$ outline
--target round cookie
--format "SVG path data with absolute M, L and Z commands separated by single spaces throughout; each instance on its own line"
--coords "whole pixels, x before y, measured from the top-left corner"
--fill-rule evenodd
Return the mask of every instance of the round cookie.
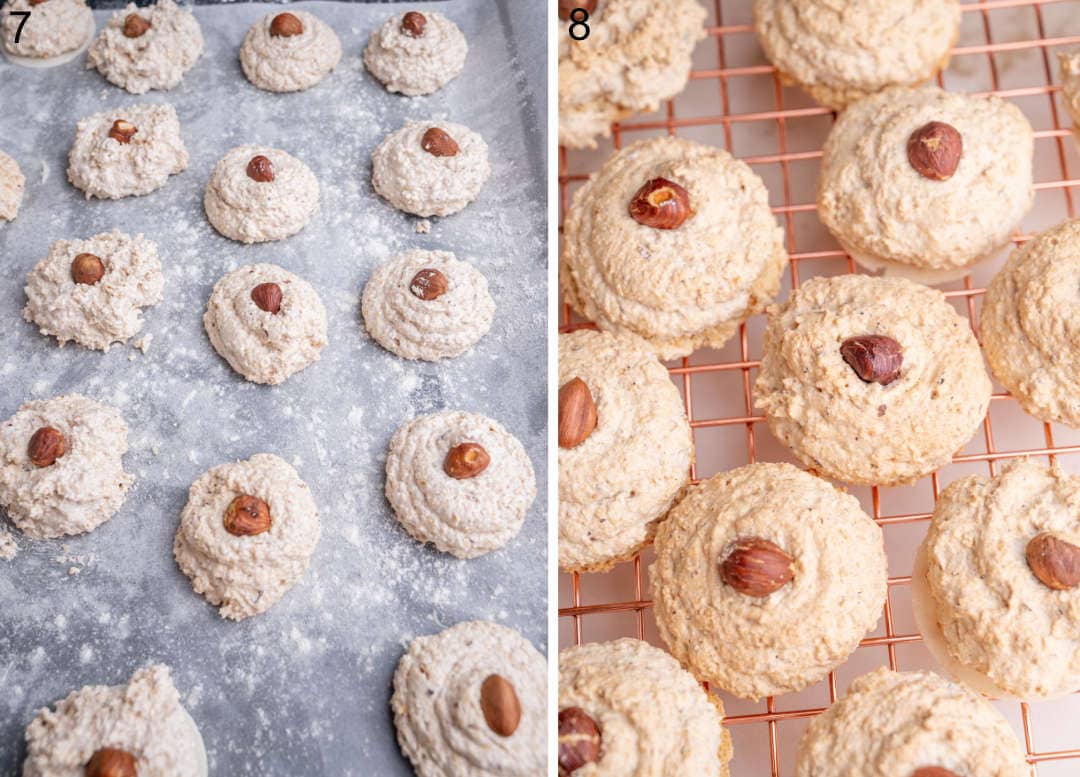
M 1043 421 L 1052 421 L 1080 429 L 1080 310 L 1077 305 L 1075 290 L 1080 282 L 1080 220 L 1073 220 L 1045 231 L 1015 250 L 1005 265 L 992 279 L 983 300 L 980 317 L 980 333 L 992 374 L 1020 403 L 1026 412 Z
M 1073 122 L 1074 136 L 1080 137 L 1076 135 L 1076 129 L 1080 122 L 1080 48 L 1070 51 L 1058 53 L 1058 57 L 1062 75 L 1063 94 L 1065 105 Z
M 52 67 L 71 61 L 87 48 L 94 34 L 95 26 L 92 11 L 84 0 L 9 0 L 4 7 L 3 20 L 0 24 L 0 37 L 5 55 L 12 63 L 32 67 Z M 29 16 L 17 15 L 29 11 Z M 14 42 L 18 33 L 19 41 Z
M 310 221 L 319 208 L 319 184 L 309 167 L 285 151 L 264 146 L 244 145 L 232 149 L 216 163 L 204 195 L 204 208 L 209 222 L 223 236 L 246 244 L 280 240 L 300 232 Z
M 367 331 L 382 346 L 402 358 L 432 361 L 458 356 L 470 350 L 490 329 L 495 310 L 485 277 L 469 263 L 457 260 L 452 252 L 413 250 L 392 258 L 375 270 L 365 287 L 362 296 L 362 314 Z
M 438 634 L 415 638 L 401 659 L 394 674 L 391 704 L 399 745 L 419 777 L 546 777 L 546 723 L 547 669 L 545 659 L 530 642 L 513 629 L 483 620 L 460 623 Z
M 604 330 L 641 335 L 664 360 L 688 355 L 698 347 L 721 347 L 747 317 L 761 311 L 778 290 L 787 255 L 783 243 L 783 232 L 770 211 L 765 184 L 747 165 L 722 150 L 680 138 L 660 137 L 633 143 L 614 154 L 575 194 L 565 221 L 560 282 L 569 305 Z
M 193 589 L 217 607 L 222 617 L 238 621 L 262 613 L 280 600 L 304 575 L 320 536 L 319 514 L 311 492 L 293 467 L 276 455 L 258 454 L 247 460 L 220 465 L 205 472 L 192 484 L 174 541 L 174 557 L 182 572 L 190 578 Z
M 202 53 L 204 44 L 200 26 L 193 14 L 171 0 L 157 0 L 153 5 L 141 8 L 132 3 L 113 14 L 88 51 L 87 69 L 96 69 L 110 82 L 134 94 L 142 94 L 150 90 L 169 90 L 177 86 Z
M 436 91 L 462 72 L 468 50 L 466 39 L 454 22 L 438 12 L 430 11 L 425 14 L 411 11 L 393 15 L 372 33 L 363 56 L 365 65 L 371 74 L 385 86 L 388 91 L 410 96 L 425 95 Z
M 853 680 L 845 697 L 811 720 L 799 743 L 794 777 L 903 777 L 934 774 L 977 775 L 981 777 L 1029 777 L 1024 751 L 1006 720 L 989 701 L 928 671 L 897 673 L 882 667 Z
M 252 84 L 261 89 L 280 93 L 306 90 L 322 81 L 339 63 L 342 51 L 339 38 L 331 27 L 309 12 L 296 10 L 284 13 L 270 13 L 254 23 L 246 34 L 240 50 L 240 62 L 245 75 Z
M 663 366 L 643 341 L 632 335 L 580 330 L 559 336 L 560 431 L 558 457 L 559 479 L 559 566 L 568 571 L 599 572 L 634 556 L 652 539 L 658 524 L 689 480 L 695 445 L 682 399 Z M 589 422 L 582 426 L 580 418 L 595 418 L 595 427 L 588 432 Z
M 723 706 L 718 698 L 709 694 L 669 654 L 640 640 L 627 638 L 608 642 L 584 644 L 565 649 L 559 655 L 559 773 L 621 775 L 628 777 L 657 777 L 663 775 L 707 775 L 711 777 L 727 777 L 732 751 L 729 733 L 722 728 Z
M 960 36 L 961 6 L 959 0 L 876 0 L 873 4 L 850 0 L 755 0 L 753 9 L 756 34 L 766 56 L 776 67 L 783 82 L 797 84 L 819 103 L 837 112 L 858 100 L 894 85 L 914 86 L 930 79 L 947 66 L 950 50 Z
M 48 255 L 35 266 L 28 275 L 25 290 L 28 300 L 23 312 L 24 319 L 38 326 L 42 334 L 56 337 L 60 346 L 71 340 L 87 348 L 107 351 L 113 343 L 127 341 L 142 329 L 142 308 L 161 302 L 164 282 L 156 244 L 139 234 L 133 237 L 115 230 L 82 240 L 58 240 L 50 245 Z
M 372 154 L 372 184 L 376 192 L 399 210 L 422 217 L 451 215 L 463 209 L 476 198 L 491 172 L 488 160 L 488 148 L 481 136 L 462 125 L 449 122 L 409 122 L 402 128 L 383 139 Z
M 816 683 L 843 662 L 877 623 L 885 602 L 887 571 L 882 530 L 862 510 L 856 498 L 789 464 L 759 462 L 717 475 L 691 488 L 656 531 L 656 561 L 649 570 L 658 630 L 670 652 L 700 680 L 744 698 L 755 699 L 797 691 Z M 765 583 L 755 576 L 769 574 Z
M 205 748 L 197 726 L 182 705 L 167 665 L 157 664 L 137 670 L 124 686 L 85 686 L 56 703 L 56 709 L 43 708 L 26 729 L 27 754 L 22 773 L 28 777 L 80 777 L 91 772 L 89 765 L 92 760 L 97 765 L 105 756 L 98 754 L 103 750 L 121 751 L 109 754 L 113 762 L 132 765 L 130 774 L 142 777 L 174 777 L 178 775 L 206 777 L 208 770 Z
M 836 121 L 825 144 L 817 198 L 820 220 L 859 264 L 931 284 L 962 277 L 973 263 L 1006 244 L 1033 202 L 1033 130 L 1020 109 L 994 96 L 982 97 L 946 92 L 935 87 L 912 89 L 896 86 L 850 106 Z
M 385 492 L 399 522 L 413 538 L 459 558 L 474 558 L 501 547 L 519 533 L 526 512 L 536 496 L 536 483 L 532 465 L 521 443 L 497 422 L 482 415 L 456 411 L 444 411 L 415 418 L 397 430 L 391 442 L 387 458 Z
M 0 151 L 0 221 L 11 221 L 16 218 L 22 200 L 25 187 L 25 179 L 16 161 L 4 153 Z
M 891 485 L 911 482 L 945 465 L 976 431 L 987 410 L 992 390 L 977 342 L 966 319 L 954 310 L 942 293 L 901 278 L 875 278 L 858 274 L 808 280 L 783 304 L 771 307 L 764 339 L 764 354 L 755 387 L 755 403 L 767 417 L 769 428 L 811 471 L 849 483 Z
M 188 153 L 181 137 L 179 121 L 174 107 L 168 103 L 133 105 L 87 116 L 78 122 L 67 169 L 68 180 L 88 198 L 113 199 L 147 194 L 164 186 L 170 176 L 187 169 Z
M 16 527 L 30 538 L 47 539 L 88 532 L 111 518 L 123 503 L 134 478 L 123 470 L 122 457 L 128 448 L 126 423 L 117 410 L 80 395 L 71 395 L 27 402 L 0 427 L 0 504 Z
M 327 343 L 327 321 L 325 309 L 315 289 L 300 277 L 270 263 L 244 266 L 221 277 L 212 291 L 203 320 L 206 331 L 215 351 L 246 379 L 256 383 L 276 385 L 318 360 L 322 349 Z
M 671 0 L 662 4 L 650 0 L 600 0 L 588 17 L 589 35 L 583 40 L 570 39 L 570 17 L 560 9 L 556 33 L 559 47 L 558 86 L 559 144 L 575 148 L 595 148 L 597 136 L 610 136 L 610 124 L 636 113 L 656 110 L 660 102 L 675 96 L 685 88 L 690 73 L 692 52 L 696 44 L 705 37 L 705 8 L 696 0 Z

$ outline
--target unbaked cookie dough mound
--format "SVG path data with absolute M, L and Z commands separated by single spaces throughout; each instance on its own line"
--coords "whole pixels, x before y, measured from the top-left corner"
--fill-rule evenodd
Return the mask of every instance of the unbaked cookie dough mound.
M 421 777 L 546 777 L 546 720 L 547 670 L 545 657 L 514 629 L 483 620 L 460 623 L 438 634 L 415 638 L 395 670 L 391 703 L 399 745 Z
M 16 161 L 4 153 L 0 151 L 0 221 L 11 221 L 16 218 L 21 204 L 25 188 L 25 179 Z
M 705 36 L 706 9 L 696 0 L 671 0 L 662 4 L 651 0 L 600 0 L 588 20 L 589 36 L 583 40 L 572 40 L 569 34 L 571 21 L 560 12 L 556 32 L 559 49 L 558 82 L 559 143 L 574 148 L 595 148 L 597 136 L 609 137 L 611 123 L 636 113 L 654 111 L 661 101 L 675 96 L 685 88 L 689 76 L 693 49 Z
M 364 53 L 364 62 L 367 68 L 389 91 L 411 96 L 431 94 L 441 88 L 462 72 L 468 50 L 466 39 L 454 22 L 438 12 L 419 13 L 415 10 L 391 16 L 382 26 L 373 32 Z
M 59 240 L 50 245 L 48 255 L 30 271 L 25 288 L 28 301 L 23 311 L 24 318 L 38 326 L 43 335 L 56 337 L 60 346 L 71 340 L 87 348 L 107 351 L 113 343 L 125 342 L 139 332 L 143 325 L 142 308 L 161 302 L 164 282 L 156 244 L 139 234 L 133 237 L 115 230 L 82 240 Z
M 559 773 L 640 777 L 687 775 L 726 777 L 732 753 L 730 735 L 722 728 L 723 706 L 719 699 L 709 693 L 667 653 L 641 640 L 626 638 L 608 642 L 583 644 L 563 650 L 559 655 Z
M 881 667 L 852 681 L 846 696 L 811 720 L 799 743 L 794 777 L 906 777 L 936 774 L 975 775 L 982 777 L 1029 777 L 1024 751 L 1007 721 L 988 700 L 927 671 L 898 673 Z
M 92 11 L 84 0 L 10 0 L 5 5 L 0 31 L 4 53 L 14 63 L 34 67 L 51 67 L 71 61 L 88 46 L 95 29 Z M 15 14 L 30 11 L 30 17 Z M 14 41 L 18 32 L 19 42 Z
M 251 382 L 276 385 L 318 360 L 327 342 L 327 319 L 324 306 L 315 288 L 298 276 L 270 263 L 244 266 L 222 277 L 212 291 L 204 318 L 204 325 L 212 345 L 234 370 Z
M 142 94 L 150 90 L 169 90 L 177 86 L 202 53 L 204 44 L 200 26 L 193 14 L 170 0 L 157 0 L 154 5 L 141 8 L 132 3 L 115 13 L 89 49 L 86 68 L 95 68 L 110 82 L 134 94 Z
M 1066 107 L 1073 122 L 1075 136 L 1077 126 L 1080 125 L 1080 49 L 1064 52 L 1059 52 L 1058 57 L 1062 75 L 1063 93 Z
M 1033 130 L 1021 111 L 1013 105 L 994 96 L 982 97 L 946 92 L 934 87 L 915 89 L 895 87 L 852 105 L 836 120 L 824 147 L 817 199 L 821 221 L 855 260 L 873 270 L 883 267 L 892 272 L 914 271 L 960 274 L 972 264 L 1007 243 L 1033 202 Z
M 422 543 L 433 543 L 437 549 L 460 558 L 474 558 L 501 547 L 519 533 L 526 512 L 536 496 L 535 476 L 532 465 L 521 443 L 497 422 L 482 415 L 456 411 L 444 411 L 415 418 L 397 430 L 391 442 L 386 464 L 386 495 L 399 521 L 409 534 Z
M 488 160 L 488 147 L 480 135 L 462 125 L 444 121 L 408 122 L 404 127 L 386 137 L 372 153 L 372 183 L 375 191 L 397 209 L 422 217 L 450 215 L 463 209 L 476 198 L 491 172 Z
M 169 177 L 185 170 L 188 164 L 188 153 L 180 134 L 180 124 L 174 107 L 169 104 L 138 104 L 94 114 L 79 121 L 69 156 L 67 175 L 70 182 L 84 193 L 86 198 L 113 199 L 147 194 L 164 186 Z
M 1080 282 L 1080 220 L 1074 220 L 1045 231 L 1013 252 L 1006 264 L 993 278 L 985 295 L 980 317 L 980 326 L 984 349 L 993 375 L 1020 403 L 1026 412 L 1043 421 L 1052 421 L 1080 429 L 1080 307 L 1077 303 L 1076 290 Z
M 167 665 L 157 664 L 137 670 L 124 686 L 85 686 L 56 703 L 55 711 L 44 707 L 26 729 L 27 754 L 22 773 L 26 777 L 82 777 L 86 775 L 137 775 L 141 777 L 206 777 L 208 772 L 206 752 L 197 726 L 182 705 Z
M 959 315 L 940 292 L 904 279 L 848 275 L 813 279 L 803 284 L 785 303 L 771 307 L 764 339 L 764 353 L 755 388 L 756 406 L 764 411 L 771 432 L 814 472 L 849 483 L 891 485 L 911 482 L 945 465 L 978 429 L 989 404 L 991 387 L 977 342 L 966 319 Z
M 361 307 L 365 326 L 372 337 L 386 349 L 403 358 L 432 361 L 458 356 L 470 350 L 490 329 L 496 306 L 488 291 L 488 284 L 482 273 L 470 264 L 456 259 L 454 253 L 443 251 L 412 250 L 392 258 L 377 269 L 364 288 Z
M 211 225 L 223 236 L 246 244 L 280 240 L 300 232 L 310 221 L 319 208 L 319 184 L 310 168 L 300 160 L 281 150 L 263 146 L 247 145 L 234 148 L 217 162 L 205 191 L 204 208 Z
M 686 356 L 699 347 L 722 347 L 746 318 L 761 311 L 779 289 L 780 277 L 787 262 L 782 230 L 771 213 L 764 183 L 748 166 L 721 149 L 678 138 L 663 137 L 636 142 L 615 153 L 576 193 L 566 216 L 559 278 L 569 305 L 604 330 L 638 334 L 664 359 Z
M 688 481 L 694 457 L 693 438 L 681 396 L 664 368 L 645 342 L 631 335 L 582 330 L 559 336 L 559 566 L 568 571 L 599 572 L 636 555 L 652 538 L 659 523 Z
M 841 110 L 853 102 L 893 85 L 913 86 L 928 80 L 947 66 L 950 49 L 958 39 L 961 20 L 961 3 L 957 0 L 878 0 L 872 3 L 846 0 L 754 0 L 755 28 L 766 57 L 776 66 L 784 82 L 797 84 L 821 104 L 834 110 Z
M 126 423 L 117 410 L 80 395 L 71 395 L 27 402 L 0 427 L 0 504 L 16 527 L 31 538 L 46 539 L 89 532 L 113 516 L 123 503 L 134 478 L 123 470 L 122 457 L 128 448 Z
M 717 475 L 692 488 L 659 526 L 655 541 L 656 561 L 650 569 L 657 628 L 669 651 L 700 680 L 744 698 L 754 699 L 798 691 L 820 680 L 843 662 L 879 620 L 886 595 L 887 568 L 882 532 L 854 497 L 789 464 L 756 463 Z
M 320 537 L 319 513 L 309 488 L 291 465 L 273 454 L 258 454 L 247 460 L 219 465 L 204 473 L 192 484 L 174 541 L 174 556 L 182 572 L 189 577 L 194 590 L 220 609 L 220 616 L 238 621 L 262 613 L 280 600 L 304 575 Z
M 297 11 L 268 14 L 249 28 L 240 50 L 240 62 L 245 75 L 252 84 L 261 89 L 274 92 L 292 92 L 305 90 L 316 85 L 338 65 L 342 52 L 340 40 L 331 27 L 309 12 Z

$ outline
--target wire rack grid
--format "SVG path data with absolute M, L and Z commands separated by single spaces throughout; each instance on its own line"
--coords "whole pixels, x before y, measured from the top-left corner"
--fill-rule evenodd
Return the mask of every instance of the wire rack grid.
M 656 114 L 634 117 L 613 126 L 611 143 L 596 154 L 559 150 L 560 213 L 565 213 L 571 192 L 615 149 L 638 138 L 659 134 L 683 135 L 724 147 L 751 165 L 767 182 L 774 211 L 785 228 L 791 268 L 786 285 L 796 289 L 803 277 L 857 271 L 856 265 L 817 224 L 813 192 L 822 140 L 836 115 L 783 84 L 758 48 L 750 20 L 749 0 L 703 0 L 711 6 L 708 39 L 699 46 L 686 94 L 666 102 Z M 954 457 L 953 464 L 911 488 L 924 490 L 923 507 L 892 510 L 892 488 L 853 489 L 885 532 L 891 570 L 881 626 L 861 643 L 857 656 L 876 648 L 877 659 L 849 660 L 815 690 L 764 701 L 763 706 L 724 697 L 735 745 L 734 776 L 791 773 L 794 742 L 806 721 L 838 698 L 840 673 L 846 680 L 884 662 L 893 669 L 932 667 L 910 615 L 897 613 L 910 599 L 911 561 L 941 487 L 959 473 L 996 472 L 1001 460 L 1034 455 L 1079 471 L 1080 433 L 1028 418 L 999 386 L 995 386 L 991 407 L 976 438 Z M 1018 246 L 1038 230 L 1076 215 L 1071 169 L 1080 173 L 1080 159 L 1072 143 L 1068 116 L 1061 106 L 1054 50 L 1080 45 L 1080 3 L 1063 0 L 987 0 L 965 3 L 961 36 L 948 69 L 937 81 L 945 88 L 995 94 L 1018 103 L 1036 129 L 1036 206 L 1013 240 Z M 760 315 L 741 327 L 738 336 L 721 351 L 701 351 L 668 366 L 672 377 L 681 390 L 698 451 L 691 481 L 746 462 L 790 458 L 755 415 L 751 385 L 760 361 Z M 652 551 L 647 551 L 603 575 L 560 574 L 560 646 L 620 636 L 635 636 L 658 644 L 644 573 Z M 1056 702 L 998 704 L 1021 735 L 1033 777 L 1080 774 L 1080 733 L 1054 724 L 1080 716 L 1080 695 Z M 969 318 L 977 334 L 979 297 L 1005 252 L 965 279 L 942 287 L 950 301 Z M 560 332 L 591 325 L 561 306 Z M 765 135 L 774 146 L 770 151 L 744 153 L 753 137 Z M 807 133 L 798 128 L 803 122 L 816 126 Z M 923 653 L 904 653 L 915 646 Z

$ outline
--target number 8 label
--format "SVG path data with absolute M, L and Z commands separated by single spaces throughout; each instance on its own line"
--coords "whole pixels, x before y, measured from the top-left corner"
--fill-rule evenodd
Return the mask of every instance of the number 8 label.
M 590 35 L 590 29 L 587 23 L 589 16 L 588 11 L 584 8 L 579 7 L 573 9 L 570 14 L 571 23 L 568 31 L 569 35 L 573 40 L 580 41 L 585 40 Z

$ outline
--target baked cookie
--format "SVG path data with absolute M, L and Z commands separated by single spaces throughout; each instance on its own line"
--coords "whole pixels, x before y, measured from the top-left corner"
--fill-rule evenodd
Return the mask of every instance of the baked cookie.
M 770 429 L 811 471 L 849 483 L 891 485 L 911 482 L 945 465 L 976 431 L 987 410 L 992 390 L 977 342 L 966 319 L 954 310 L 942 293 L 901 278 L 875 278 L 860 274 L 807 280 L 785 303 L 771 307 L 764 339 L 764 354 L 755 387 L 757 407 L 764 411 Z
M 960 36 L 961 8 L 959 0 L 876 0 L 872 5 L 858 0 L 754 0 L 754 26 L 766 57 L 775 65 L 783 82 L 797 84 L 819 103 L 837 112 L 861 99 L 894 85 L 914 86 L 932 78 L 948 64 L 950 50 Z
M 128 448 L 126 423 L 117 410 L 80 395 L 73 394 L 45 400 L 28 401 L 0 427 L 0 504 L 16 527 L 31 538 L 46 539 L 88 532 L 111 518 L 123 503 L 135 477 L 123 470 L 122 457 Z
M 992 374 L 1020 403 L 1026 412 L 1043 421 L 1051 421 L 1080 428 L 1080 311 L 1077 307 L 1075 290 L 1080 282 L 1080 220 L 1073 220 L 1047 230 L 1014 251 L 1005 265 L 992 279 L 983 300 L 980 317 L 980 333 Z
M 694 442 L 682 399 L 663 366 L 643 341 L 632 335 L 582 330 L 559 336 L 559 566 L 568 571 L 599 572 L 634 556 L 652 539 L 657 526 L 689 479 L 694 456 Z
M 24 318 L 38 326 L 42 334 L 56 337 L 60 346 L 71 340 L 87 348 L 107 351 L 113 343 L 124 342 L 139 332 L 143 325 L 142 308 L 161 302 L 164 281 L 155 243 L 139 234 L 133 237 L 114 230 L 82 240 L 58 240 L 50 245 L 48 255 L 35 266 L 28 275 L 25 290 L 28 300 L 23 312 Z
M 96 69 L 110 82 L 134 94 L 142 94 L 150 90 L 169 90 L 177 86 L 202 53 L 204 44 L 200 26 L 193 14 L 171 0 L 157 0 L 153 5 L 141 8 L 132 3 L 114 13 L 88 51 L 86 68 Z
M 315 289 L 299 276 L 270 263 L 244 266 L 222 277 L 212 291 L 203 320 L 211 344 L 236 372 L 251 382 L 276 385 L 318 360 L 322 349 L 327 343 L 327 319 L 324 306 Z
M 709 694 L 669 654 L 640 640 L 626 638 L 615 641 L 585 644 L 565 649 L 559 655 L 559 740 L 558 757 L 560 774 L 621 775 L 628 777 L 662 777 L 666 775 L 694 775 L 726 777 L 732 753 L 730 735 L 722 728 L 723 706 L 718 698 Z
M 52 67 L 71 61 L 86 49 L 94 35 L 95 27 L 92 11 L 84 0 L 9 0 L 4 6 L 3 20 L 0 24 L 0 38 L 4 52 L 8 59 L 16 64 L 34 67 Z M 29 12 L 30 16 L 22 16 L 23 12 Z M 14 42 L 17 34 L 20 41 Z
M 433 543 L 439 550 L 461 558 L 474 558 L 501 547 L 519 533 L 526 512 L 536 496 L 535 476 L 532 465 L 521 443 L 496 421 L 478 414 L 454 411 L 444 411 L 415 418 L 397 430 L 391 442 L 387 458 L 385 492 L 398 520 L 410 535 L 422 543 Z
M 1033 202 L 1033 130 L 1017 106 L 992 96 L 982 97 L 946 92 L 935 87 L 916 89 L 894 87 L 852 105 L 835 122 L 825 143 L 817 199 L 820 219 L 847 252 L 862 265 L 931 284 L 962 277 L 973 263 L 1007 243 Z
M 309 12 L 297 10 L 295 12 L 271 13 L 254 23 L 249 29 L 242 44 L 239 55 L 242 68 L 247 79 L 258 88 L 274 92 L 292 92 L 305 90 L 321 82 L 339 63 L 342 51 L 339 38 L 331 27 Z
M 512 628 L 485 621 L 462 622 L 436 635 L 416 637 L 401 659 L 394 674 L 391 702 L 399 745 L 420 777 L 540 777 L 546 776 L 546 661 L 533 645 Z
M 1009 462 L 996 477 L 968 476 L 952 483 L 939 495 L 928 534 L 919 552 L 912 583 L 914 613 L 929 650 L 958 680 L 983 693 L 1027 699 L 1059 697 L 1080 688 L 1080 560 L 1080 477 L 1027 460 Z
M 1062 75 L 1063 94 L 1065 105 L 1072 119 L 1074 127 L 1074 136 L 1076 132 L 1076 128 L 1080 123 L 1080 48 L 1071 51 L 1058 53 L 1058 57 Z
M 0 151 L 0 221 L 11 221 L 16 218 L 22 200 L 25 187 L 25 179 L 16 161 Z
M 385 86 L 388 91 L 413 96 L 430 94 L 441 88 L 462 72 L 468 50 L 466 39 L 454 22 L 438 12 L 419 13 L 415 10 L 390 16 L 381 27 L 373 31 L 363 55 L 365 65 L 371 74 Z
M 402 358 L 432 361 L 458 356 L 470 350 L 490 329 L 496 306 L 488 291 L 488 284 L 483 274 L 469 263 L 457 260 L 453 252 L 413 250 L 392 258 L 375 270 L 365 287 L 362 296 L 362 314 L 367 331 L 382 346 Z
M 320 536 L 319 514 L 311 492 L 293 467 L 276 455 L 258 454 L 247 460 L 219 465 L 204 473 L 192 484 L 174 541 L 174 556 L 182 572 L 189 577 L 194 590 L 220 609 L 220 616 L 238 621 L 262 613 L 280 600 L 304 575 Z
M 113 199 L 147 194 L 164 186 L 170 176 L 187 169 L 188 153 L 180 134 L 180 124 L 174 107 L 169 104 L 138 104 L 90 115 L 77 123 L 74 141 L 69 153 L 68 178 L 73 185 L 84 192 L 86 198 Z
M 603 329 L 641 335 L 664 360 L 689 355 L 696 347 L 721 347 L 747 317 L 761 311 L 778 290 L 787 255 L 783 243 L 783 232 L 770 211 L 766 187 L 748 166 L 723 150 L 679 138 L 663 137 L 634 142 L 613 155 L 575 194 L 565 220 L 560 280 L 568 304 Z
M 422 217 L 450 215 L 463 209 L 476 198 L 491 172 L 488 160 L 488 148 L 481 136 L 462 125 L 449 122 L 410 122 L 384 139 L 372 154 L 372 183 L 375 191 L 397 209 Z
M 246 244 L 280 240 L 300 232 L 310 221 L 319 208 L 319 184 L 309 167 L 301 161 L 282 150 L 264 146 L 244 145 L 232 149 L 216 163 L 204 195 L 204 208 L 210 224 L 223 236 Z
M 696 0 L 670 0 L 661 4 L 650 0 L 601 0 L 597 2 L 560 3 L 557 34 L 559 51 L 558 91 L 559 143 L 574 148 L 595 148 L 597 136 L 610 136 L 610 124 L 636 113 L 654 111 L 661 101 L 675 96 L 685 88 L 691 68 L 691 55 L 696 44 L 705 37 L 706 9 Z M 583 40 L 570 39 L 570 10 L 576 6 L 592 7 L 588 21 L 589 35 Z
M 856 498 L 787 463 L 756 463 L 717 475 L 691 488 L 658 529 L 655 542 L 656 561 L 649 570 L 658 632 L 672 654 L 697 678 L 740 697 L 752 699 L 798 691 L 822 679 L 845 660 L 877 622 L 886 598 L 887 570 L 882 531 L 862 510 Z
M 1007 722 L 989 701 L 933 673 L 924 671 L 899 673 L 881 667 L 852 681 L 845 697 L 811 720 L 798 745 L 795 777 L 933 777 L 937 775 L 979 775 L 983 777 L 1028 777 L 1030 773 L 1023 749 Z
M 197 726 L 182 705 L 167 665 L 157 664 L 137 670 L 124 686 L 85 686 L 56 703 L 56 709 L 42 708 L 26 730 L 27 753 L 22 772 L 27 777 L 115 777 L 122 775 L 145 777 L 206 777 L 208 772 L 206 752 Z

